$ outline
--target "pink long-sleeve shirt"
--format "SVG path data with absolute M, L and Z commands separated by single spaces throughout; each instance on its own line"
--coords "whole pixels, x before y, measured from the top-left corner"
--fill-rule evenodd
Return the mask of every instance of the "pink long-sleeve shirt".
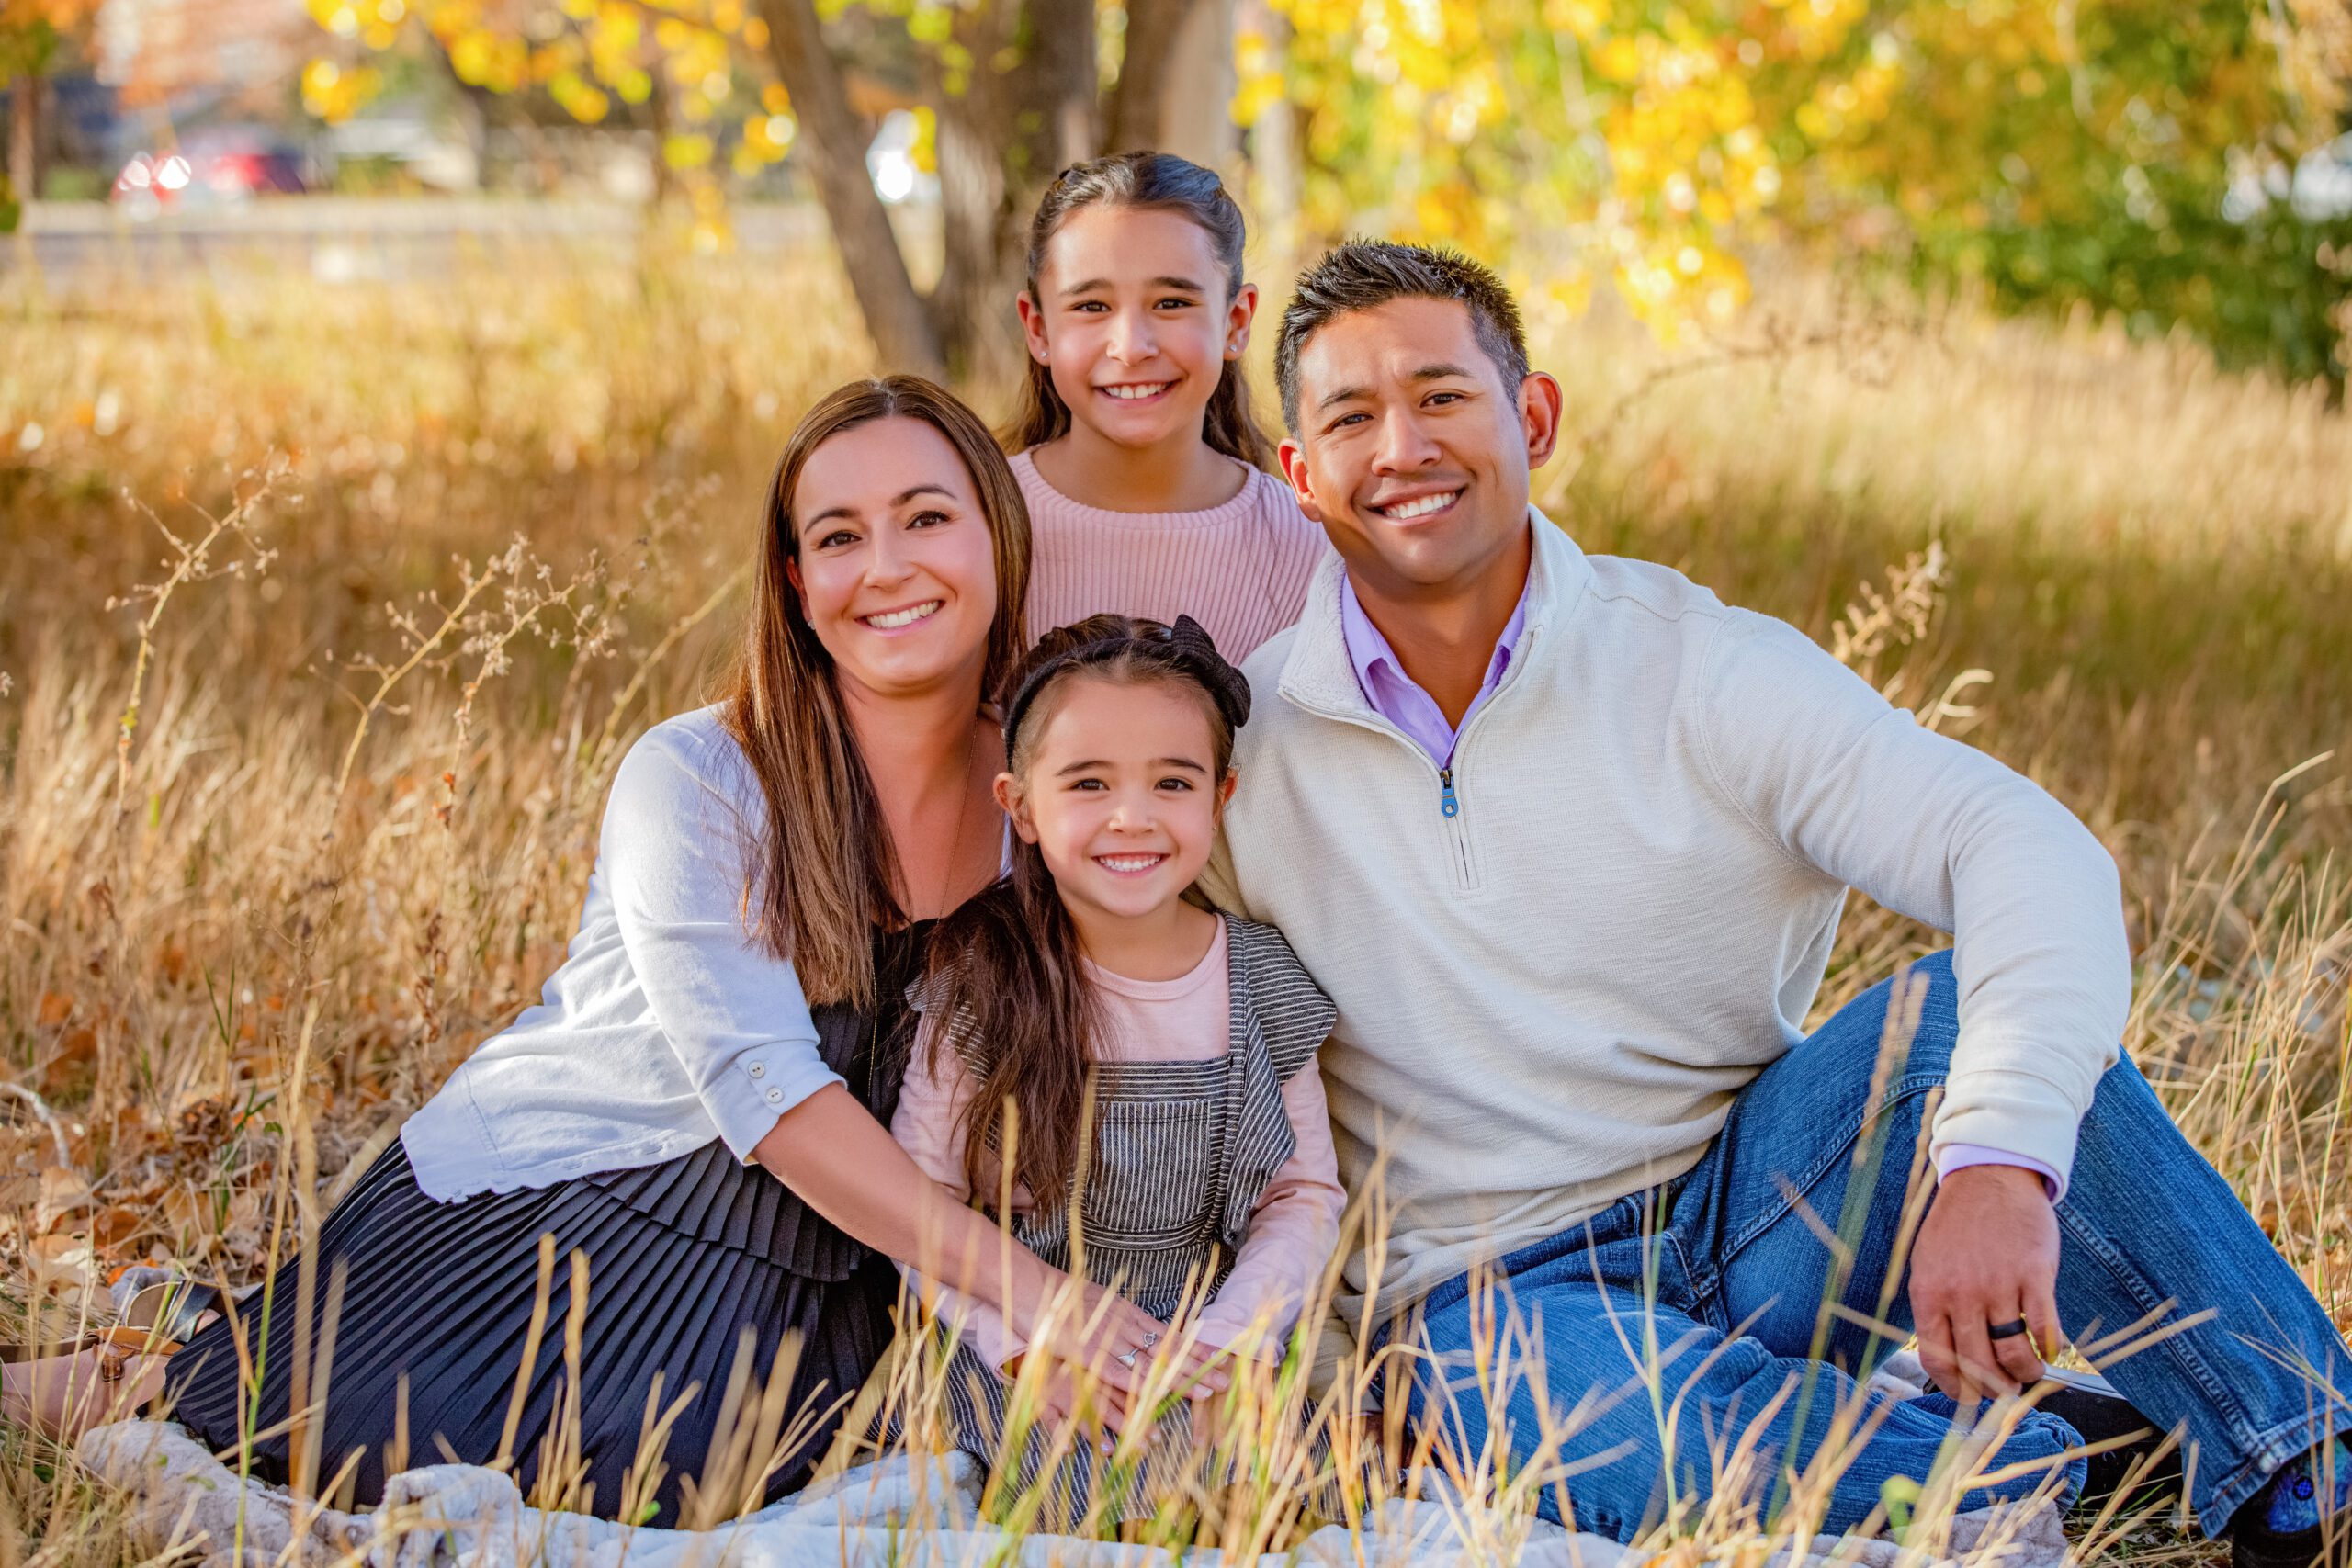
M 1039 474 L 1032 454 L 1024 451 L 1009 460 L 1030 513 L 1033 540 L 1032 574 L 1025 608 L 1031 637 L 1095 614 L 1116 613 L 1172 623 L 1178 614 L 1189 615 L 1209 633 L 1220 653 L 1237 665 L 1259 646 L 1297 620 L 1314 569 L 1330 548 L 1321 528 L 1303 514 L 1288 484 L 1260 470 L 1247 468 L 1239 491 L 1219 506 L 1193 512 L 1127 513 L 1087 505 L 1057 491 Z
M 1243 1342 L 1267 1359 L 1277 1359 L 1303 1303 L 1317 1285 L 1338 1238 L 1344 1202 L 1320 1074 L 1312 1060 L 1287 1081 L 1282 1093 L 1295 1147 L 1260 1196 L 1231 1271 L 1196 1322 L 1202 1343 L 1227 1348 Z M 1221 919 L 1208 953 L 1192 971 L 1171 981 L 1138 981 L 1085 964 L 1101 999 L 1103 1029 L 1097 1055 L 1108 1061 L 1168 1062 L 1220 1058 L 1229 1050 L 1228 939 Z M 891 1131 L 919 1166 L 960 1201 L 969 1200 L 960 1129 L 977 1084 L 950 1051 L 933 1062 L 933 1021 L 927 1019 L 916 1041 Z M 989 1364 L 1002 1368 L 1027 1347 L 996 1310 L 943 1286 L 937 1289 L 938 1310 Z M 1032 1203 L 1025 1187 L 1014 1187 L 1012 1205 L 1024 1213 Z

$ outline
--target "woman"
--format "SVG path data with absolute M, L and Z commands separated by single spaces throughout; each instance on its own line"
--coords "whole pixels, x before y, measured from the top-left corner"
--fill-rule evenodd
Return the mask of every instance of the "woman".
M 932 920 L 999 875 L 1003 848 L 989 794 L 998 729 L 982 699 L 1020 652 L 1030 536 L 1017 487 L 984 425 L 954 398 L 920 378 L 898 377 L 844 386 L 813 408 L 788 442 L 768 499 L 756 604 L 726 698 L 649 731 L 616 773 L 580 928 L 543 1000 L 467 1062 L 325 1221 L 315 1251 L 309 1348 L 325 1344 L 327 1303 L 338 1295 L 331 1365 L 305 1372 L 321 1488 L 346 1463 L 361 1502 L 403 1464 L 513 1456 L 526 1492 L 552 1461 L 552 1492 L 585 1511 L 669 1525 L 705 1522 L 802 1483 L 890 1339 L 896 1258 L 923 1266 L 1038 1331 L 1065 1277 L 1001 1241 L 983 1219 L 945 1199 L 888 1134 L 910 1026 L 906 998 Z M 280 1270 L 255 1404 L 249 1373 L 260 1332 L 249 1304 L 239 1346 L 225 1319 L 195 1336 L 162 1377 L 172 1415 L 217 1449 L 254 1431 L 254 1469 L 281 1481 L 294 1467 L 298 1275 Z M 753 1410 L 772 1371 L 788 1382 L 781 1431 L 742 1472 L 704 1478 L 702 1518 L 681 1520 L 681 1483 L 713 1454 L 741 1344 Z M 1063 1337 L 1115 1384 L 1160 1327 L 1115 1298 L 1095 1300 L 1087 1337 Z

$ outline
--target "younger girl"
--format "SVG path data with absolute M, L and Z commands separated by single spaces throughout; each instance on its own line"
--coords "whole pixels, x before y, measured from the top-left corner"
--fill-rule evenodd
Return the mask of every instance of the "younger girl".
M 1343 1202 L 1315 1056 L 1335 1013 L 1275 929 L 1210 912 L 1182 898 L 1207 859 L 1234 778 L 1228 768 L 1234 730 L 1248 717 L 1249 687 L 1198 626 L 1100 615 L 1048 634 L 1012 673 L 1003 711 L 1008 762 L 995 787 L 1016 836 L 1012 873 L 941 923 L 918 1004 L 924 1014 L 892 1130 L 921 1167 L 961 1200 L 975 1201 L 1042 1259 L 1082 1269 L 1162 1322 L 1186 1310 L 1200 1342 L 1274 1361 L 1335 1244 Z M 1025 1348 L 998 1314 L 940 1290 L 942 1314 L 962 1325 L 946 1394 L 957 1445 L 985 1460 L 999 1457 L 1005 1426 L 1005 1377 Z M 1065 1522 L 1089 1512 L 1095 1457 L 1086 1452 L 1040 1476 L 1057 1423 L 1045 1421 L 1018 1453 L 1017 1487 Z M 1140 1484 L 1099 1504 L 1113 1519 L 1151 1513 L 1170 1481 L 1160 1456 L 1182 1450 L 1189 1423 L 1181 1413 L 1161 1422 Z M 1047 1403 L 1067 1406 L 1067 1387 L 1051 1384 Z
M 1234 663 L 1297 619 L 1311 570 L 1327 547 L 1322 531 L 1301 513 L 1287 484 L 1272 474 L 1273 449 L 1252 418 L 1241 364 L 1258 298 L 1243 276 L 1244 219 L 1213 172 L 1170 154 L 1139 151 L 1068 168 L 1045 194 L 1029 232 L 1027 287 L 1017 301 L 1031 358 L 1020 412 L 1004 439 L 1034 523 L 1035 547 L 1027 611 L 1032 627 L 1057 627 L 1098 612 L 1199 620 Z

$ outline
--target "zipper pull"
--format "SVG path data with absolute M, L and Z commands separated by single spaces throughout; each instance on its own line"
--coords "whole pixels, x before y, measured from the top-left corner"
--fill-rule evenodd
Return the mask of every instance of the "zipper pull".
M 1441 806 L 1442 816 L 1450 818 L 1459 815 L 1460 807 L 1454 785 L 1453 771 L 1449 768 L 1442 768 L 1440 773 L 1442 788 Z

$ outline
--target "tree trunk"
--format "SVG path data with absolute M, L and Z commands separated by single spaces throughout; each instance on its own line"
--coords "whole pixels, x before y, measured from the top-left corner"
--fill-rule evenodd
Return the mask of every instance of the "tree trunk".
M 944 378 L 947 367 L 939 335 L 915 288 L 864 160 L 867 137 L 848 99 L 840 69 L 826 48 L 813 0 L 760 0 L 760 12 L 768 28 L 770 56 L 799 123 L 796 152 L 811 174 L 867 329 L 884 368 Z
M 1059 169 L 1093 153 L 1095 90 L 1092 0 L 995 0 L 992 4 L 957 8 L 954 37 L 973 63 L 961 85 L 949 82 L 935 57 L 928 62 L 930 99 L 939 106 L 938 156 L 944 252 L 940 283 L 931 301 L 933 320 L 953 375 L 978 396 L 1000 396 L 1022 371 L 1023 356 L 1013 299 L 1024 282 L 1027 226 L 1038 197 Z
M 39 198 L 42 174 L 42 96 L 46 83 L 39 72 L 29 72 L 17 78 L 10 87 L 11 110 L 7 174 L 17 199 L 28 203 Z
M 1303 182 L 1296 113 L 1286 96 L 1263 108 L 1251 128 L 1249 161 L 1255 233 L 1272 276 L 1287 279 L 1303 261 Z M 1246 20 L 1267 39 L 1272 68 L 1278 75 L 1286 75 L 1291 28 L 1288 17 L 1262 0 L 1240 0 L 1249 8 Z
M 659 74 L 647 102 L 654 147 L 650 163 L 651 185 L 650 207 L 658 213 L 665 211 L 678 196 L 676 172 L 670 164 L 667 144 L 672 129 L 671 95 L 673 85 L 666 71 Z
M 1230 109 L 1237 86 L 1234 62 L 1233 12 L 1231 0 L 1193 0 L 1186 8 L 1164 67 L 1153 73 L 1163 77 L 1155 146 L 1221 173 L 1227 172 L 1238 146 Z
M 1205 8 L 1212 0 L 1127 0 L 1124 55 L 1119 78 L 1109 98 L 1104 151 L 1115 152 L 1161 148 L 1163 107 L 1170 97 L 1170 68 L 1188 21 L 1195 11 Z
M 478 192 L 485 188 L 490 180 L 493 97 L 486 88 L 459 82 L 457 99 L 458 109 L 457 118 L 472 166 L 471 189 Z

